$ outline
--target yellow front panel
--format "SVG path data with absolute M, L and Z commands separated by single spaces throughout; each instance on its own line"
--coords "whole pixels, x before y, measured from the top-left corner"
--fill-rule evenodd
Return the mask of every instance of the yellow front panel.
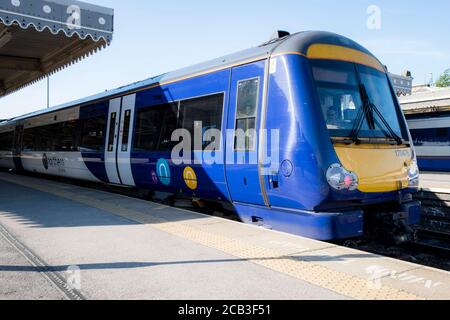
M 412 161 L 411 150 L 409 147 L 396 147 L 384 145 L 377 146 L 371 145 L 348 146 L 346 145 L 336 145 L 335 149 L 342 165 L 348 170 L 356 173 L 359 178 L 359 191 L 368 193 L 397 191 L 408 187 L 408 177 L 407 170 Z

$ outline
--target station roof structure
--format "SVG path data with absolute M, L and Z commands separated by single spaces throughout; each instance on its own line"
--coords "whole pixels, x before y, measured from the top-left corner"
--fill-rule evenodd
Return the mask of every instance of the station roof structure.
M 7 95 L 39 80 L 72 64 L 109 45 L 112 40 L 113 33 L 114 11 L 111 9 L 73 0 L 0 0 L 0 97 Z
M 425 87 L 415 92 L 409 96 L 399 98 L 403 111 L 407 114 L 435 113 L 444 112 L 450 112 L 450 88 L 445 88 Z

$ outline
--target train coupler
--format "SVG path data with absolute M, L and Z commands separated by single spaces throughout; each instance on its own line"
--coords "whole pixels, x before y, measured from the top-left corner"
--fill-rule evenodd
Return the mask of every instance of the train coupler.
M 409 220 L 409 212 L 394 212 L 392 213 L 380 213 L 376 215 L 376 224 L 374 227 L 374 236 L 378 238 L 382 238 L 389 241 L 393 241 L 396 245 L 400 245 L 405 243 L 412 242 L 416 241 L 416 232 L 411 226 Z

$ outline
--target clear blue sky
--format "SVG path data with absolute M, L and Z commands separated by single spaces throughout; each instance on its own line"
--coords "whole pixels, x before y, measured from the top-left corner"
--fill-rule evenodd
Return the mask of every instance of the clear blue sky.
M 56 105 L 196 63 L 257 45 L 267 40 L 274 30 L 281 29 L 293 32 L 305 30 L 323 30 L 335 32 L 352 38 L 371 50 L 393 73 L 400 73 L 405 69 L 412 70 L 416 85 L 433 73 L 435 78 L 450 66 L 450 1 L 434 0 L 421 1 L 401 0 L 339 0 L 234 0 L 222 1 L 200 0 L 169 0 L 165 1 L 149 0 L 86 0 L 91 3 L 115 8 L 115 36 L 110 47 L 51 77 L 51 106 Z M 44 108 L 46 104 L 46 82 L 42 81 L 21 91 L 0 99 L 0 120 Z M 371 4 L 381 8 L 381 30 L 368 30 L 366 23 L 369 16 L 366 11 Z

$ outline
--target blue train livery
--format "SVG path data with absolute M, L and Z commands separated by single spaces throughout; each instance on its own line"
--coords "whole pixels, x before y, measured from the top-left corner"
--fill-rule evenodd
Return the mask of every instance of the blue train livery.
M 292 35 L 281 35 L 257 47 L 53 108 L 15 118 L 0 124 L 0 167 L 166 193 L 232 206 L 243 222 L 321 240 L 335 240 L 356 238 L 368 233 L 375 222 L 391 226 L 397 235 L 405 234 L 420 218 L 420 204 L 412 200 L 412 194 L 418 190 L 419 174 L 415 152 L 408 128 L 384 66 L 370 52 L 350 39 L 329 32 L 302 32 Z

